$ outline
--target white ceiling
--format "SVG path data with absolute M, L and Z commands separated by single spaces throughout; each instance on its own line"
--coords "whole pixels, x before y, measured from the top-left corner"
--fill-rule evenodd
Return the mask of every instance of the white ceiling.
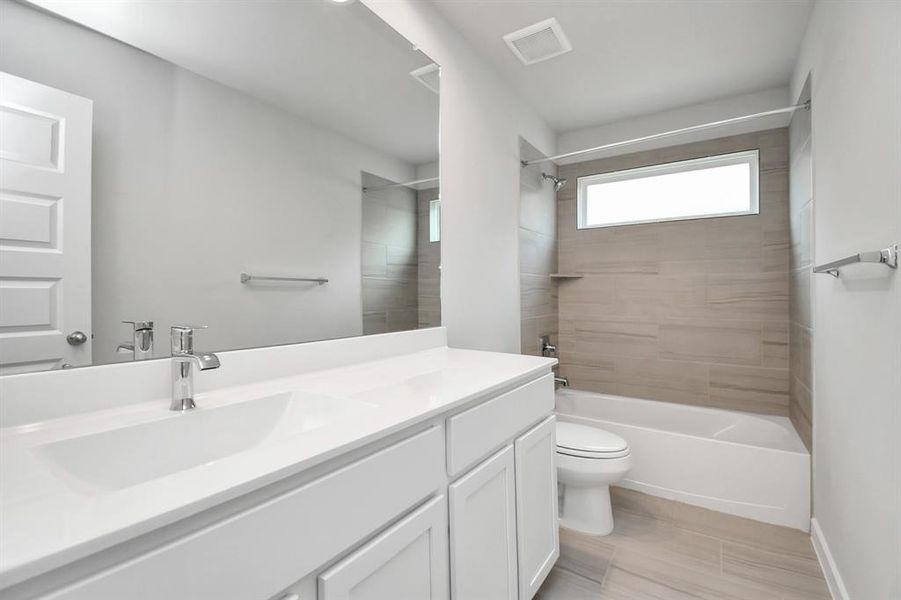
M 212 0 L 191 2 L 176 0 L 30 0 L 34 4 L 214 80 L 274 104 L 286 110 L 411 163 L 422 164 L 438 159 L 438 96 L 411 77 L 408 72 L 432 62 L 361 3 L 339 4 L 324 0 L 289 2 L 260 2 L 256 0 Z
M 813 0 L 538 0 L 518 1 L 432 0 L 439 10 L 512 85 L 517 92 L 559 133 L 699 103 L 787 85 L 804 35 Z M 557 17 L 574 48 L 570 53 L 527 67 L 515 58 L 502 40 L 503 35 L 550 17 Z

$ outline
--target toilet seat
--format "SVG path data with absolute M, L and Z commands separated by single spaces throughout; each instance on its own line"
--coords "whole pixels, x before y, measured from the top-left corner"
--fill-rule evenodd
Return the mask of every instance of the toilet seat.
M 578 424 L 558 421 L 556 426 L 557 444 L 557 454 L 587 459 L 613 459 L 630 455 L 630 448 L 624 439 L 613 433 L 594 427 Z

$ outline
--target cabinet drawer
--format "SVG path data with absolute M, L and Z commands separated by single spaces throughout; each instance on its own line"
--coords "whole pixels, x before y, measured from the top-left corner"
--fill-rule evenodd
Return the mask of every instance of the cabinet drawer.
M 553 374 L 549 374 L 452 417 L 447 420 L 447 467 L 449 475 L 455 476 L 485 457 L 516 435 L 548 415 L 554 408 L 554 393 Z
M 49 598 L 71 600 L 107 598 L 128 598 L 132 600 L 159 600 L 163 598 L 188 598 L 192 600 L 255 599 L 271 597 L 379 529 L 429 496 L 443 484 L 444 444 L 440 427 L 432 428 L 244 512 L 54 593 Z

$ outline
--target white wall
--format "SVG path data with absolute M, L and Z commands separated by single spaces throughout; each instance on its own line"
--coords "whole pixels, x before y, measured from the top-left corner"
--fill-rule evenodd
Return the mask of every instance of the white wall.
M 901 274 L 879 265 L 861 265 L 842 270 L 842 277 L 814 276 L 814 514 L 848 593 L 853 599 L 882 600 L 901 598 L 901 367 Z M 814 265 L 901 241 L 901 39 L 901 3 L 892 1 L 852 2 L 817 2 L 793 80 L 793 97 L 797 97 L 809 72 L 811 77 L 814 184 Z
M 197 338 L 200 348 L 223 349 L 357 335 L 362 332 L 360 292 L 361 169 L 397 180 L 412 179 L 414 167 L 233 90 L 106 37 L 19 4 L 2 0 L 0 69 L 94 100 L 93 215 L 93 307 L 95 363 L 116 360 L 115 345 L 130 338 L 124 319 L 150 319 L 156 321 L 158 351 L 168 355 L 168 327 L 175 323 L 204 323 L 211 327 Z M 330 278 L 328 286 L 246 286 L 238 280 L 240 271 L 276 274 L 321 275 Z
M 673 130 L 785 107 L 790 104 L 788 88 L 776 88 L 712 101 L 639 117 L 561 133 L 557 138 L 557 153 L 564 153 Z M 749 122 L 706 130 L 634 145 L 623 148 L 560 160 L 560 164 L 580 162 L 590 159 L 630 153 L 758 131 L 764 131 L 786 126 L 792 116 L 787 114 L 757 119 Z
M 441 134 L 442 262 L 442 317 L 451 346 L 512 352 L 519 351 L 519 267 L 518 263 L 519 139 L 520 134 L 547 155 L 553 153 L 554 135 L 544 122 L 513 93 L 429 3 L 412 0 L 362 0 L 366 5 L 441 65 Z

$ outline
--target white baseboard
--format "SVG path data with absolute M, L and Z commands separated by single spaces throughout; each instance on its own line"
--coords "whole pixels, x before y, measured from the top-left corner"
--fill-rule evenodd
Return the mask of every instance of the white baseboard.
M 844 584 L 833 557 L 830 551 L 826 540 L 816 518 L 811 518 L 811 540 L 825 578 L 830 592 L 834 600 L 850 600 L 850 597 Z

